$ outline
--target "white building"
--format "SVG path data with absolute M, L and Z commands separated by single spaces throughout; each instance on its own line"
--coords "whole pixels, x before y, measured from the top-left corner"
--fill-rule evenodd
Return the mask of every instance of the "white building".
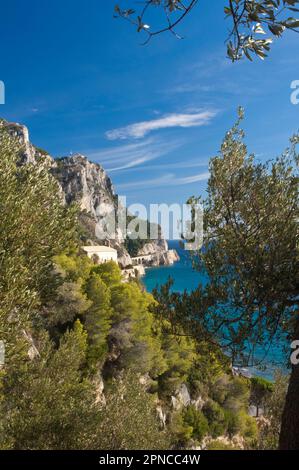
M 118 256 L 117 255 L 117 250 L 114 249 L 110 247 L 104 246 L 84 246 L 82 248 L 89 258 L 97 261 L 99 264 L 104 263 L 109 261 L 113 261 L 117 263 Z

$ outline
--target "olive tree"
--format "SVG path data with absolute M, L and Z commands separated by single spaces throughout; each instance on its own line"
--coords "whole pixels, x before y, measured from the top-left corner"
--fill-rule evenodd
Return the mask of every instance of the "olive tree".
M 169 286 L 164 287 L 157 296 L 161 304 L 156 308 L 174 323 L 181 324 L 200 342 L 205 336 L 208 342 L 218 341 L 231 356 L 233 363 L 252 364 L 260 363 L 265 359 L 255 352 L 260 348 L 270 350 L 272 344 L 291 344 L 292 339 L 299 339 L 297 230 L 298 212 L 298 179 L 296 171 L 298 160 L 297 145 L 299 141 L 299 136 L 292 137 L 290 147 L 277 159 L 268 163 L 256 162 L 254 155 L 248 155 L 243 132 L 239 127 L 240 120 L 225 137 L 219 155 L 211 159 L 207 196 L 202 202 L 204 210 L 204 243 L 202 249 L 193 254 L 194 267 L 206 274 L 209 281 L 190 294 L 181 295 L 170 292 Z M 280 441 L 281 448 L 299 449 L 299 401 L 299 367 L 293 364 L 282 422 Z M 190 202 L 196 202 L 197 198 L 191 198 Z M 240 109 L 240 119 L 244 115 Z
M 75 211 L 63 205 L 58 184 L 45 165 L 32 163 L 20 165 L 20 156 L 24 150 L 17 140 L 12 137 L 2 125 L 0 131 L 0 311 L 0 339 L 6 343 L 6 366 L 9 366 L 9 362 L 20 349 L 20 341 L 16 347 L 16 336 L 23 338 L 23 330 L 33 319 L 33 312 L 56 295 L 56 290 L 61 280 L 55 271 L 53 257 L 74 244 L 76 239 Z
M 246 57 L 252 61 L 252 54 L 264 59 L 267 55 L 274 37 L 280 37 L 287 30 L 299 32 L 299 20 L 297 16 L 299 0 L 228 0 L 224 10 L 224 16 L 230 21 L 229 34 L 227 38 L 227 55 L 233 61 Z M 129 0 L 126 7 L 115 5 L 115 16 L 123 18 L 135 26 L 138 32 L 145 34 L 144 44 L 149 42 L 153 37 L 165 32 L 170 32 L 177 38 L 182 38 L 176 30 L 180 23 L 194 11 L 196 6 L 202 2 L 198 0 L 147 0 L 137 3 Z

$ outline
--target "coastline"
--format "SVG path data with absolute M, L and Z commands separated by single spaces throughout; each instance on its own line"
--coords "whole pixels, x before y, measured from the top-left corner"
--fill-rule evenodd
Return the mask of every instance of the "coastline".
M 203 284 L 207 283 L 207 279 L 203 274 L 193 270 L 189 255 L 179 245 L 179 241 L 168 241 L 170 249 L 175 249 L 181 259 L 170 266 L 159 266 L 151 267 L 147 266 L 145 270 L 145 274 L 141 279 L 143 284 L 148 292 L 152 292 L 153 289 L 166 283 L 171 277 L 174 281 L 173 290 L 182 293 L 185 291 L 190 292 L 196 288 L 200 282 Z M 259 376 L 272 381 L 276 370 L 279 369 L 288 374 L 288 372 L 285 366 L 282 350 L 283 346 L 274 345 L 269 351 L 263 367 L 259 368 L 254 366 L 248 366 L 239 370 L 244 369 L 244 375 L 249 374 L 252 376 Z M 257 357 L 261 358 L 265 356 L 267 352 L 267 348 L 260 348 L 257 352 Z

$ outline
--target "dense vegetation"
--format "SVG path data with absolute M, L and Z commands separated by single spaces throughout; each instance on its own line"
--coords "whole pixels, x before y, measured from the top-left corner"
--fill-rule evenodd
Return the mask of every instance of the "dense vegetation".
M 156 295 L 158 302 L 157 313 L 171 321 L 174 329 L 181 324 L 196 341 L 214 341 L 217 337 L 235 362 L 247 365 L 249 361 L 262 362 L 255 354 L 259 347 L 270 348 L 272 344 L 286 344 L 299 338 L 298 301 L 298 258 L 297 254 L 298 208 L 298 135 L 293 135 L 289 148 L 277 159 L 264 164 L 256 161 L 253 155 L 248 155 L 240 122 L 244 116 L 241 108 L 239 119 L 235 126 L 226 134 L 219 155 L 211 159 L 207 196 L 202 202 L 204 214 L 204 243 L 202 249 L 194 253 L 194 267 L 207 273 L 209 280 L 207 286 L 200 285 L 193 293 L 181 295 L 171 292 L 170 285 L 163 287 Z M 298 400 L 299 368 L 293 364 L 282 422 L 280 445 L 283 449 L 299 448 L 299 404 Z M 266 383 L 255 382 L 256 397 L 267 391 Z M 190 198 L 190 203 L 198 202 L 198 198 Z
M 1 129 L 0 166 L 1 181 L 0 192 L 0 337 L 5 342 L 5 362 L 0 371 L 0 448 L 5 449 L 121 449 L 190 448 L 204 444 L 211 448 L 238 447 L 247 448 L 259 446 L 257 422 L 247 414 L 249 402 L 269 400 L 259 382 L 251 383 L 248 379 L 233 376 L 229 361 L 209 334 L 190 335 L 188 321 L 174 324 L 169 318 L 168 312 L 136 281 L 124 282 L 119 268 L 113 261 L 98 266 L 81 253 L 76 207 L 67 207 L 62 204 L 57 183 L 45 167 L 38 164 L 19 165 L 20 147 Z M 276 424 L 274 435 L 269 436 L 264 428 L 263 446 L 277 442 L 283 397 L 279 387 L 280 408 L 271 414 Z

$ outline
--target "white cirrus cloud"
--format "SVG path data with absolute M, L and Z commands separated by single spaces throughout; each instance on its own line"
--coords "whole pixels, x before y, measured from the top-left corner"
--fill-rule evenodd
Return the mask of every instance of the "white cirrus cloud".
M 173 173 L 166 174 L 156 178 L 145 180 L 134 181 L 127 183 L 118 184 L 117 187 L 121 190 L 134 190 L 140 188 L 144 188 L 142 189 L 149 188 L 158 187 L 173 186 L 190 184 L 201 181 L 205 181 L 209 179 L 210 173 L 208 172 L 198 174 L 194 175 L 185 177 L 176 177 Z
M 202 112 L 190 113 L 176 113 L 165 115 L 159 118 L 147 121 L 138 122 L 127 126 L 110 130 L 105 133 L 106 137 L 110 140 L 127 139 L 129 138 L 138 139 L 142 138 L 150 132 L 162 129 L 179 127 L 184 128 L 203 126 L 209 124 L 212 119 L 216 114 L 216 112 L 211 110 L 200 111 Z
M 192 160 L 190 161 L 183 161 L 172 163 L 155 163 L 144 166 L 137 166 L 139 167 L 132 169 L 134 170 L 139 171 L 148 170 L 146 171 L 153 170 L 162 170 L 183 169 L 203 167 L 208 167 L 209 165 L 209 160 L 197 161 L 199 160 Z
M 146 156 L 134 159 L 129 162 L 117 167 L 107 169 L 107 172 L 110 172 L 124 170 L 133 168 L 148 162 L 149 161 L 156 158 L 150 155 L 148 156 Z
M 182 145 L 182 141 L 174 140 L 171 142 L 158 140 L 156 139 L 150 138 L 144 140 L 141 142 L 136 142 L 128 144 L 115 146 L 107 148 L 96 150 L 85 151 L 84 154 L 86 154 L 90 160 L 99 163 L 104 166 L 107 172 L 119 171 L 134 168 L 153 160 L 157 159 L 173 151 Z

